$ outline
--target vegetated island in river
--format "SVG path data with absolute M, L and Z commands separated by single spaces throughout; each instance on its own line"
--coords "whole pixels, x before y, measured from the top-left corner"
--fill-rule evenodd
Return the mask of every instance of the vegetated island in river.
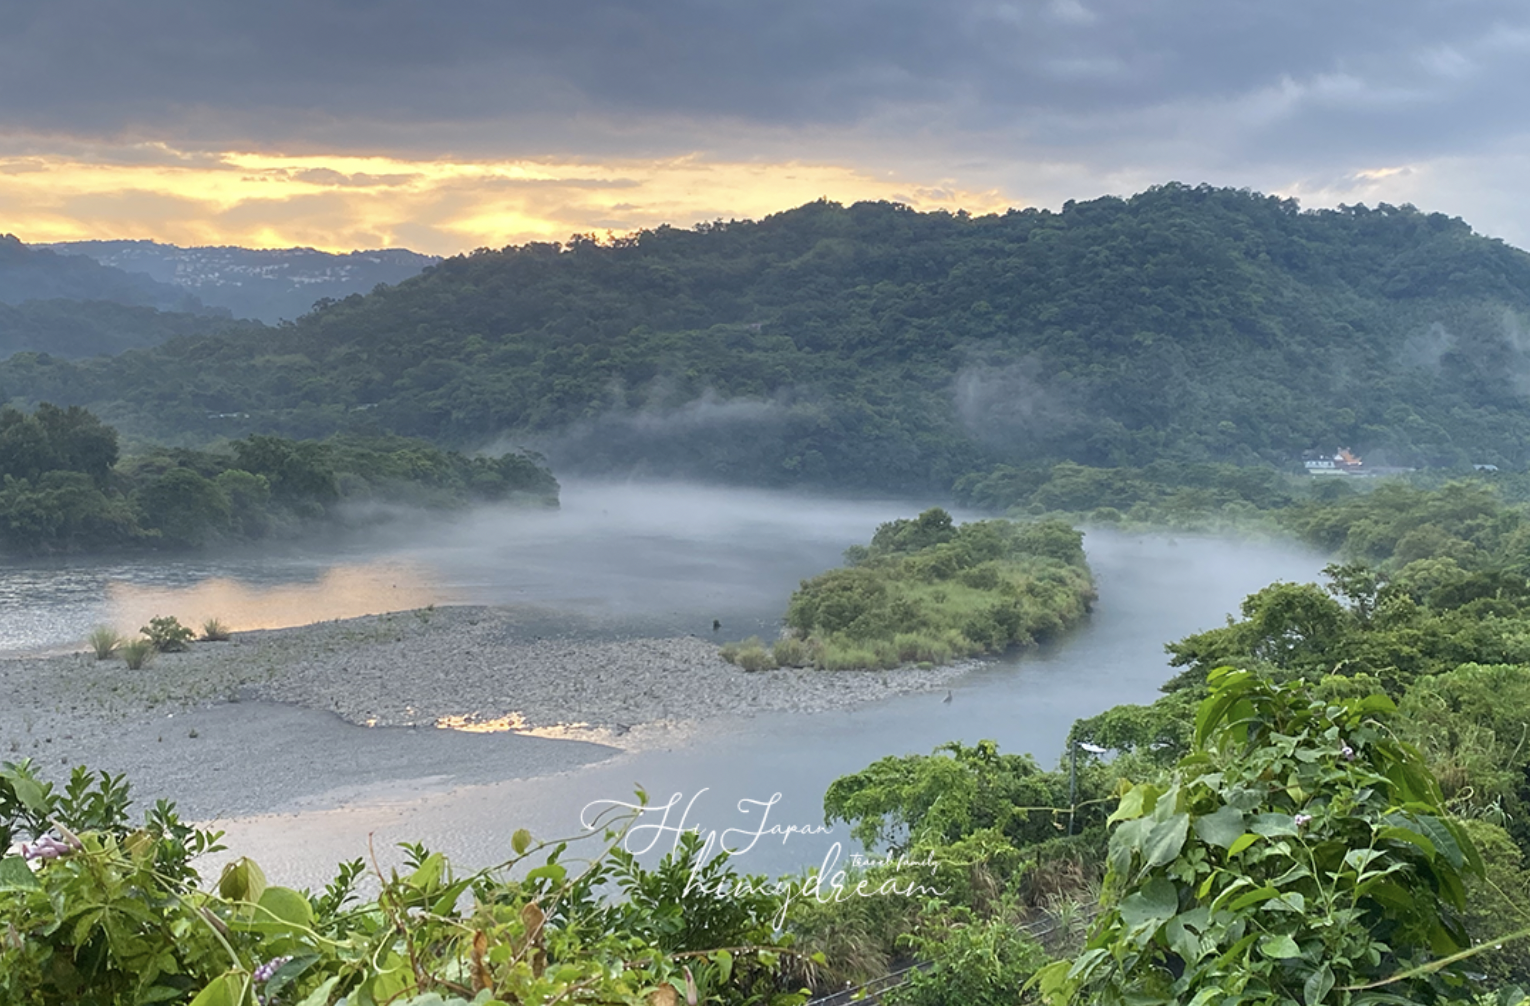
M 757 638 L 723 646 L 721 656 L 748 671 L 808 666 L 831 670 L 890 668 L 911 664 L 927 666 L 1040 642 L 1079 622 L 1089 611 L 1097 595 L 1082 547 L 1083 534 L 1061 521 L 1022 523 L 990 519 L 957 526 L 945 510 L 933 507 L 913 519 L 899 519 L 880 525 L 868 546 L 852 546 L 845 554 L 847 565 L 804 581 L 789 602 L 784 633 L 768 647 Z

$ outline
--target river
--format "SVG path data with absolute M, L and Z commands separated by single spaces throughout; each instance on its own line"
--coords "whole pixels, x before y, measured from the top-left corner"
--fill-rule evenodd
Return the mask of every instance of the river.
M 738 863 L 748 871 L 774 874 L 820 863 L 836 844 L 849 853 L 844 825 L 825 835 L 820 799 L 829 782 L 889 754 L 928 753 L 944 741 L 994 739 L 1004 751 L 1031 752 L 1044 767 L 1058 763 L 1070 723 L 1118 703 L 1151 701 L 1169 674 L 1162 644 L 1223 622 L 1245 595 L 1274 580 L 1315 580 L 1324 559 L 1284 544 L 1097 531 L 1085 539 L 1101 597 L 1087 625 L 1046 647 L 984 664 L 945 692 L 905 696 L 841 713 L 775 714 L 715 724 L 705 708 L 693 710 L 699 729 L 674 741 L 547 777 L 490 781 L 416 780 L 401 766 L 396 780 L 271 814 L 220 821 L 231 847 L 262 862 L 270 875 L 290 883 L 322 883 L 332 863 L 404 840 L 421 841 L 476 866 L 507 858 L 510 833 L 522 826 L 542 836 L 573 834 L 594 806 L 631 800 L 640 785 L 655 804 L 676 803 L 666 823 L 723 832 L 736 847 L 762 825 L 818 830 L 759 840 Z M 816 499 L 754 491 L 674 486 L 573 484 L 565 489 L 563 511 L 544 515 L 488 511 L 427 527 L 405 520 L 314 552 L 286 551 L 208 561 L 37 566 L 0 571 L 0 645 L 15 651 L 66 647 L 99 621 L 125 626 L 166 609 L 218 617 L 238 627 L 271 626 L 441 603 L 520 604 L 544 610 L 568 632 L 712 635 L 713 618 L 724 622 L 726 638 L 772 631 L 797 580 L 835 564 L 846 546 L 867 540 L 879 522 L 919 511 L 918 501 Z M 356 730 L 316 719 L 313 729 Z M 673 835 L 649 832 L 665 848 Z

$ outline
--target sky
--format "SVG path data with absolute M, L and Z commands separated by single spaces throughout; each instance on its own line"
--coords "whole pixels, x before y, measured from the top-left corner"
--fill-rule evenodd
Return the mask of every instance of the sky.
M 1131 193 L 1168 181 L 1248 188 L 1297 198 L 1307 207 L 1386 202 L 1462 216 L 1479 231 L 1530 248 L 1530 202 L 1519 194 L 1530 165 L 1530 6 L 1518 0 L 941 0 L 650 0 L 606 3 L 587 0 L 0 0 L 0 229 L 30 242 L 115 238 L 338 250 L 400 246 L 435 254 L 723 219 L 756 218 L 815 199 L 878 199 L 975 214 Z

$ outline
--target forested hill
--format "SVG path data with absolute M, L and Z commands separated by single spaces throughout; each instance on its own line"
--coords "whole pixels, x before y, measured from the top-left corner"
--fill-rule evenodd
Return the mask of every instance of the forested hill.
M 610 243 L 535 244 L 452 259 L 407 282 L 323 307 L 293 324 L 259 334 L 186 339 L 108 359 L 71 362 L 20 354 L 0 364 L 0 399 L 86 404 L 129 433 L 190 441 L 263 432 L 311 438 L 338 431 L 403 433 L 471 447 L 507 435 L 544 444 L 561 470 L 612 468 L 784 484 L 942 490 L 956 477 L 1001 462 L 1061 459 L 1116 466 L 1172 459 L 1291 464 L 1306 449 L 1346 444 L 1376 462 L 1521 464 L 1530 438 L 1530 255 L 1476 235 L 1462 221 L 1405 207 L 1304 212 L 1292 201 L 1231 190 L 1165 185 L 1137 195 L 978 218 L 914 212 L 896 205 L 815 203 L 758 221 L 652 231 Z
M 254 249 L 231 246 L 183 247 L 146 240 L 95 240 L 57 243 L 49 247 L 66 255 L 83 256 L 128 272 L 143 273 L 160 282 L 185 291 L 240 318 L 258 319 L 273 324 L 284 318 L 295 318 L 309 311 L 318 300 L 342 298 L 352 293 L 369 291 L 381 283 L 393 284 L 415 275 L 440 258 L 397 248 L 335 254 L 308 248 Z
M 45 352 L 55 357 L 73 358 L 117 353 L 128 349 L 159 344 L 171 338 L 238 330 L 255 336 L 263 329 L 259 322 L 219 318 L 201 314 L 160 311 L 153 308 L 96 300 L 59 299 L 27 300 L 16 306 L 0 303 L 0 358 L 22 351 Z
M 228 314 L 224 312 L 210 312 L 196 296 L 175 286 L 158 282 L 147 275 L 110 267 L 85 257 L 58 254 L 50 250 L 28 246 L 12 235 L 0 233 L 0 303 L 16 305 L 27 301 L 60 299 L 101 301 L 173 311 Z

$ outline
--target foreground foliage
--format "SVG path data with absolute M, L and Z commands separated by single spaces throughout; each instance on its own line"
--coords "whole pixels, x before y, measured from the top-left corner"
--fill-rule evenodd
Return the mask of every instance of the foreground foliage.
M 1247 672 L 1224 668 L 1211 675 L 1211 692 L 1197 714 L 1193 747 L 1166 779 L 1138 783 L 1125 793 L 1111 820 L 1121 822 L 1111 836 L 1106 881 L 1107 909 L 1078 959 L 1049 965 L 1037 978 L 1049 1002 L 1150 1003 L 1253 1002 L 1278 1004 L 1433 1002 L 1468 996 L 1462 967 L 1439 960 L 1470 945 L 1461 917 L 1466 908 L 1466 879 L 1485 870 L 1464 828 L 1446 813 L 1442 796 L 1417 750 L 1397 741 L 1384 722 L 1396 707 L 1383 696 L 1331 701 L 1311 697 L 1302 683 L 1276 685 Z
M 376 872 L 377 897 L 361 902 L 353 888 L 366 871 L 360 861 L 342 865 L 336 880 L 319 895 L 271 885 L 257 865 L 243 858 L 226 866 L 215 892 L 200 888 L 190 860 L 218 849 L 217 835 L 188 828 L 162 803 L 136 827 L 127 821 L 128 791 L 121 779 L 77 770 L 63 793 L 56 793 L 23 763 L 0 768 L 0 850 L 24 834 L 41 836 L 0 861 L 0 1003 L 36 1006 L 189 1003 L 198 1006 L 373 1004 L 535 1004 L 574 1003 L 675 1004 L 679 1001 L 790 1006 L 805 999 L 798 990 L 816 962 L 792 951 L 772 923 L 780 901 L 769 894 L 727 900 L 706 892 L 739 883 L 721 857 L 700 868 L 705 891 L 690 888 L 699 842 L 686 841 L 651 872 L 620 851 L 621 830 L 607 830 L 604 847 L 589 861 L 571 860 L 566 843 L 537 843 L 524 831 L 512 837 L 515 856 L 497 868 L 458 877 L 442 855 L 409 845 L 405 871 Z M 608 883 L 622 897 L 613 903 L 600 894 Z

